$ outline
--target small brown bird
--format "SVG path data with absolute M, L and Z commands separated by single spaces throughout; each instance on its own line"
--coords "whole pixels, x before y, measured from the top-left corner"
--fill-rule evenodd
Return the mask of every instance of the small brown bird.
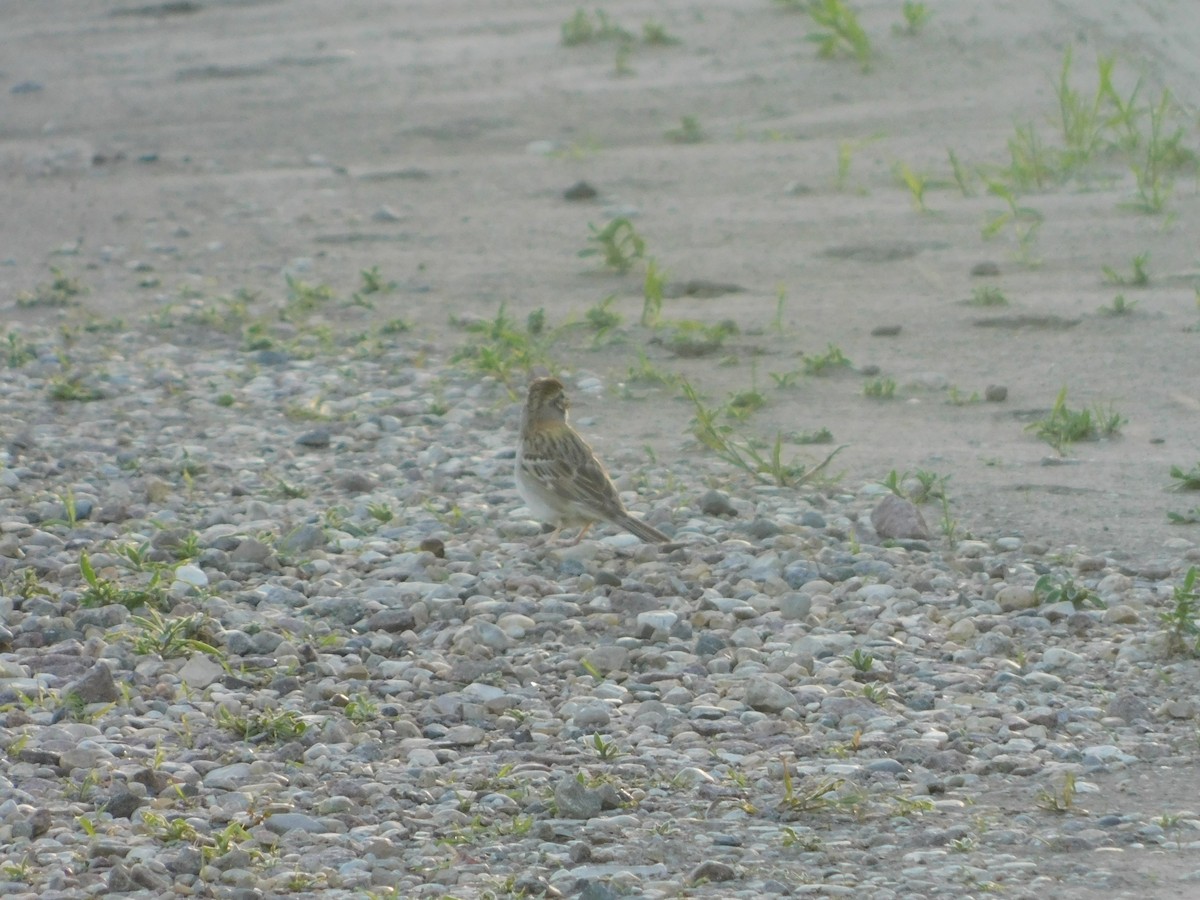
M 515 479 L 519 493 L 536 518 L 557 525 L 551 541 L 563 527 L 578 525 L 582 528 L 573 543 L 578 544 L 594 522 L 605 521 L 627 530 L 645 542 L 662 543 L 671 540 L 652 526 L 634 517 L 625 509 L 611 480 L 591 448 L 567 422 L 568 401 L 559 379 L 544 377 L 533 380 L 529 387 L 516 454 Z

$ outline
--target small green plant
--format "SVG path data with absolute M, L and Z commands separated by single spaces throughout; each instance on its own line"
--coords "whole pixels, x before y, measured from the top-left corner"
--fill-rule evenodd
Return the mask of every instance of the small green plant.
M 350 698 L 344 709 L 345 715 L 351 721 L 357 724 L 362 724 L 378 717 L 379 713 L 379 706 L 368 693 L 359 693 Z
M 86 608 L 107 606 L 113 604 L 118 604 L 132 610 L 145 607 L 151 610 L 162 608 L 166 602 L 166 594 L 160 583 L 160 572 L 154 572 L 148 584 L 142 587 L 130 588 L 121 587 L 118 583 L 101 577 L 95 571 L 85 550 L 80 557 L 80 572 L 87 586 L 80 594 L 80 606 Z
M 394 518 L 394 512 L 390 504 L 381 501 L 369 503 L 367 509 L 368 514 L 379 523 L 384 524 L 390 523 Z
M 1196 566 L 1191 566 L 1186 574 L 1182 582 L 1174 587 L 1171 604 L 1168 608 L 1159 613 L 1159 620 L 1166 630 L 1168 641 L 1168 652 L 1172 654 L 1195 653 L 1200 652 L 1200 626 L 1197 622 L 1197 618 L 1200 614 L 1200 592 L 1196 588 L 1197 578 L 1200 573 Z
M 735 436 L 731 427 L 719 420 L 725 408 L 713 408 L 706 405 L 689 381 L 681 380 L 681 386 L 685 396 L 693 403 L 695 413 L 692 423 L 692 432 L 701 443 L 727 462 L 763 481 L 781 486 L 800 485 L 815 478 L 843 448 L 837 447 L 821 463 L 807 467 L 794 460 L 788 464 L 782 459 L 783 437 L 781 432 L 777 432 L 774 442 L 769 448 L 764 448 L 756 442 Z
M 642 351 L 639 355 L 638 364 L 629 368 L 627 376 L 628 382 L 646 385 L 657 385 L 669 387 L 673 387 L 680 381 L 679 376 L 656 367 Z
M 37 351 L 35 346 L 15 331 L 9 331 L 6 336 L 5 361 L 10 368 L 18 368 L 37 358 Z
M 1080 441 L 1091 441 L 1119 434 L 1121 426 L 1126 420 L 1111 408 L 1104 410 L 1097 407 L 1090 410 L 1071 410 L 1066 406 L 1067 389 L 1064 385 L 1057 396 L 1053 408 L 1048 416 L 1027 426 L 1026 430 L 1035 432 L 1036 436 L 1049 444 L 1061 454 L 1070 444 Z
M 790 826 L 784 826 L 780 832 L 781 843 L 783 847 L 788 848 L 794 847 L 806 852 L 813 853 L 822 851 L 825 846 L 821 838 L 815 834 L 799 833 Z
M 643 23 L 642 39 L 645 44 L 655 46 L 666 46 L 680 44 L 679 39 L 671 35 L 662 23 L 650 20 Z
M 222 658 L 222 653 L 214 646 L 196 637 L 207 629 L 207 617 L 200 613 L 168 619 L 154 609 L 150 609 L 146 616 L 132 616 L 130 622 L 137 630 L 133 637 L 133 651 L 140 655 L 156 654 L 164 659 L 180 657 L 192 653 L 203 653 L 218 659 Z
M 863 697 L 873 703 L 879 704 L 886 700 L 889 695 L 889 690 L 886 685 L 876 682 L 863 684 L 861 693 Z
M 819 779 L 812 783 L 803 786 L 797 785 L 791 774 L 786 758 L 780 760 L 782 765 L 783 795 L 779 805 L 785 811 L 791 814 L 819 812 L 837 808 L 846 804 L 837 792 L 845 785 L 844 779 L 838 778 Z
M 1060 180 L 1061 172 L 1057 154 L 1045 145 L 1032 124 L 1015 126 L 1014 134 L 1007 143 L 1011 163 L 1003 172 L 1012 188 L 1021 191 L 1035 190 L 1040 191 Z
M 1036 798 L 1037 805 L 1041 808 L 1050 812 L 1065 813 L 1073 810 L 1076 791 L 1076 779 L 1074 773 L 1066 772 L 1060 787 L 1056 789 L 1043 788 L 1038 791 Z
M 597 9 L 594 20 L 584 9 L 580 8 L 561 26 L 562 44 L 566 46 L 576 46 L 592 42 L 607 41 L 616 41 L 622 43 L 632 41 L 633 35 L 610 19 L 603 10 Z
M 614 740 L 606 738 L 597 731 L 592 737 L 592 748 L 601 760 L 610 761 L 622 755 L 623 751 L 619 748 Z
M 930 182 L 928 176 L 917 172 L 910 168 L 906 163 L 899 162 L 894 166 L 893 173 L 897 182 L 908 189 L 915 209 L 919 212 L 926 213 L 930 211 L 925 201 L 925 192 Z
M 334 299 L 333 289 L 324 284 L 314 285 L 290 275 L 285 276 L 287 291 L 285 304 L 280 313 L 280 319 L 293 323 L 301 322 Z
M 814 24 L 823 30 L 810 33 L 806 38 L 817 45 L 819 58 L 832 58 L 843 55 L 852 57 L 857 60 L 863 72 L 869 71 L 872 60 L 873 52 L 869 38 L 859 22 L 856 12 L 843 0 L 812 0 L 806 9 Z
M 86 382 L 81 374 L 66 372 L 50 378 L 48 394 L 51 400 L 66 402 L 92 402 L 103 399 L 105 395 L 99 388 Z
M 1170 470 L 1170 476 L 1177 481 L 1171 486 L 1171 490 L 1177 491 L 1192 490 L 1200 490 L 1200 461 L 1190 469 L 1186 471 L 1181 466 L 1172 466 Z
M 952 177 L 964 198 L 974 196 L 974 177 L 961 162 L 953 149 L 947 147 L 947 156 L 950 164 Z
M 892 27 L 896 33 L 910 36 L 914 36 L 921 32 L 932 17 L 933 12 L 925 2 L 913 2 L 913 0 L 905 0 L 901 10 L 904 24 Z
M 869 380 L 864 384 L 863 391 L 863 395 L 868 398 L 875 399 L 893 399 L 895 394 L 896 386 L 895 379 L 878 377 Z
M 666 138 L 675 143 L 689 144 L 702 142 L 706 137 L 697 117 L 689 115 L 681 116 L 680 124 L 677 128 L 669 129 L 665 134 Z
M 1102 148 L 1106 122 L 1104 114 L 1104 92 L 1099 90 L 1089 98 L 1071 86 L 1070 78 L 1073 61 L 1073 48 L 1069 45 L 1064 53 L 1063 62 L 1055 89 L 1058 102 L 1060 123 L 1065 147 L 1059 160 L 1065 173 L 1073 172 L 1087 165 L 1098 150 Z M 1107 61 L 1102 56 L 1100 62 L 1102 74 Z M 1113 60 L 1109 58 L 1107 62 L 1110 73 Z
M 985 307 L 1008 306 L 1009 300 L 999 288 L 993 285 L 986 285 L 974 288 L 970 298 L 965 301 L 967 305 Z
M 478 372 L 494 376 L 507 385 L 516 370 L 526 374 L 536 365 L 547 363 L 546 350 L 554 335 L 546 332 L 544 311 L 536 310 L 528 315 L 524 328 L 509 313 L 502 302 L 494 319 L 468 323 L 466 328 L 473 338 L 468 344 L 453 354 L 452 362 L 469 361 Z
M 257 711 L 245 716 L 237 716 L 224 707 L 219 707 L 216 717 L 216 723 L 221 727 L 232 732 L 243 740 L 250 740 L 260 737 L 275 742 L 294 740 L 302 736 L 307 731 L 307 726 L 300 714 L 292 710 L 271 710 Z
M 982 402 L 982 398 L 978 392 L 972 392 L 968 394 L 954 385 L 950 385 L 947 391 L 947 404 L 954 406 L 964 406 Z
M 731 320 L 725 320 L 711 325 L 690 320 L 673 322 L 670 333 L 663 341 L 664 345 L 677 356 L 691 358 L 710 356 L 720 351 L 726 338 L 738 332 L 737 325 Z
M 1183 126 L 1176 126 L 1172 132 L 1169 120 L 1176 115 L 1175 103 L 1169 92 L 1164 89 L 1158 103 L 1148 109 L 1149 131 L 1139 151 L 1130 162 L 1137 186 L 1138 197 L 1133 207 L 1146 213 L 1159 213 L 1163 211 L 1173 192 L 1173 174 L 1183 166 L 1195 166 L 1195 155 L 1183 147 L 1184 131 Z
M 1006 202 L 1007 209 L 992 215 L 985 224 L 982 230 L 982 238 L 987 239 L 994 238 L 1007 228 L 1010 229 L 1018 244 L 1017 258 L 1028 265 L 1033 266 L 1039 264 L 1033 253 L 1034 245 L 1043 220 L 1042 214 L 1036 210 L 1019 204 L 1017 196 L 1009 186 L 1000 181 L 988 181 L 988 192 Z
M 584 316 L 588 326 L 594 330 L 597 343 L 610 332 L 621 324 L 622 316 L 611 308 L 616 299 L 616 295 L 612 294 L 586 311 Z
M 764 406 L 767 402 L 765 396 L 754 387 L 748 390 L 732 393 L 725 404 L 726 415 L 738 421 L 744 421 Z
M 68 274 L 58 267 L 51 267 L 51 282 L 38 284 L 32 292 L 19 292 L 16 299 L 17 306 L 26 308 L 33 307 L 63 307 L 78 301 L 74 298 L 87 293 L 87 287 L 77 278 Z
M 579 257 L 602 256 L 604 265 L 622 274 L 628 272 L 645 254 L 645 241 L 637 232 L 628 218 L 618 217 L 613 219 L 602 228 L 597 227 L 594 223 L 588 223 L 591 234 L 587 241 L 592 245 L 578 252 Z
M 643 306 L 640 324 L 644 327 L 654 328 L 660 323 L 667 273 L 659 269 L 655 258 L 651 258 L 647 260 L 645 276 L 643 283 Z
M 869 652 L 865 652 L 860 648 L 856 648 L 851 654 L 841 657 L 849 662 L 856 672 L 862 674 L 870 672 L 874 665 L 875 659 Z
M 1138 301 L 1128 301 L 1123 294 L 1118 294 L 1109 305 L 1100 307 L 1098 311 L 1102 315 L 1110 317 L 1118 317 L 1131 315 L 1138 305 Z
M 776 301 L 775 312 L 772 324 L 772 329 L 777 335 L 782 335 L 785 329 L 784 324 L 784 315 L 787 299 L 787 290 L 785 285 L 781 283 L 776 287 Z
M 1149 284 L 1150 278 L 1147 268 L 1149 257 L 1149 252 L 1144 252 L 1133 257 L 1131 265 L 1131 274 L 1127 275 L 1110 266 L 1103 266 L 1102 270 L 1105 281 L 1113 285 L 1142 287 Z
M 807 355 L 802 356 L 802 364 L 805 374 L 816 376 L 826 375 L 838 369 L 848 368 L 852 366 L 851 361 L 846 357 L 841 349 L 835 345 L 829 344 L 825 352 L 821 354 Z
M 1034 593 L 1039 603 L 1050 604 L 1061 602 L 1070 602 L 1078 611 L 1086 606 L 1105 608 L 1105 604 L 1093 591 L 1082 585 L 1077 585 L 1072 578 L 1058 579 L 1048 573 L 1040 577 L 1035 584 Z

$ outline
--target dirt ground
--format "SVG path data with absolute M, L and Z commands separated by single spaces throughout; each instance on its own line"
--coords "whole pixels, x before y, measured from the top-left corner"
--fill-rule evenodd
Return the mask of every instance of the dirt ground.
M 570 374 L 596 372 L 612 390 L 578 397 L 577 411 L 603 457 L 651 445 L 660 459 L 687 458 L 692 407 L 675 390 L 642 385 L 618 389 L 644 353 L 650 367 L 689 378 L 716 405 L 732 393 L 757 388 L 768 402 L 738 428 L 763 437 L 828 429 L 844 449 L 833 467 L 851 491 L 896 469 L 945 475 L 959 534 L 1018 535 L 1058 548 L 1072 544 L 1138 563 L 1179 556 L 1180 540 L 1197 542 L 1200 525 L 1168 525 L 1167 512 L 1195 509 L 1199 495 L 1171 494 L 1169 467 L 1200 464 L 1200 198 L 1195 171 L 1170 173 L 1163 212 L 1130 210 L 1138 185 L 1128 162 L 1102 147 L 1079 175 L 1020 192 L 1019 205 L 1040 212 L 1042 223 L 1024 248 L 1010 225 L 986 240 L 982 228 L 1006 208 L 976 170 L 1003 180 L 1017 129 L 1032 126 L 1048 150 L 1063 147 L 1056 83 L 1068 47 L 1078 91 L 1095 95 L 1097 55 L 1115 54 L 1114 86 L 1145 106 L 1170 89 L 1185 148 L 1200 149 L 1200 5 L 1191 0 L 932 0 L 933 17 L 916 35 L 900 34 L 900 0 L 855 0 L 874 52 L 867 73 L 852 59 L 818 59 L 808 16 L 767 0 L 622 0 L 602 3 L 608 20 L 634 34 L 626 51 L 611 39 L 564 47 L 561 29 L 576 7 L 533 0 L 459 0 L 122 3 L 7 3 L 0 13 L 0 314 L 5 327 L 119 317 L 135 329 L 169 306 L 257 290 L 265 306 L 283 304 L 285 271 L 349 297 L 371 266 L 398 285 L 371 309 L 340 306 L 330 321 L 356 330 L 401 316 L 445 355 L 468 339 L 449 317 L 494 317 L 501 304 L 518 320 L 543 307 L 552 326 L 577 321 L 612 294 L 623 325 L 601 342 L 576 328 L 548 351 Z M 655 261 L 677 282 L 699 279 L 742 285 L 742 293 L 666 299 L 664 319 L 732 320 L 741 328 L 714 357 L 678 359 L 640 320 L 642 274 L 612 275 L 581 256 L 589 230 L 616 215 L 629 215 Z M 1071 446 L 1068 465 L 1046 465 L 1058 454 L 1026 430 L 1066 385 L 1070 407 L 1111 406 L 1127 419 L 1118 438 Z M 50 280 L 54 266 L 87 285 L 80 307 L 23 306 L 18 295 Z M 1195 789 L 1188 781 L 1134 784 L 1122 805 L 1161 809 Z M 785 377 L 833 344 L 855 365 L 830 377 Z M 1161 873 L 1162 856 L 1129 856 L 1129 886 L 1143 897 Z M 929 179 L 923 212 L 895 175 L 899 165 Z M 1148 285 L 1113 285 L 1103 267 L 1129 277 L 1137 255 L 1148 254 Z M 891 401 L 864 397 L 868 366 L 898 385 Z M 1010 305 L 986 308 L 963 303 L 984 284 L 1000 288 Z M 564 200 L 563 191 L 582 178 L 600 193 L 586 203 Z M 645 22 L 659 23 L 677 43 L 653 45 L 642 38 Z M 990 386 L 1007 387 L 1005 402 L 962 402 Z M 969 172 L 969 196 L 952 179 L 949 149 Z M 1136 306 L 1129 316 L 1101 315 L 1119 293 Z M 694 119 L 693 142 L 678 141 L 685 116 Z M 999 275 L 972 276 L 979 263 L 995 263 Z M 815 461 L 822 448 L 788 448 Z
M 713 402 L 755 387 L 768 403 L 738 428 L 765 437 L 827 428 L 845 448 L 834 465 L 848 488 L 916 468 L 946 476 L 959 533 L 1010 534 L 1143 560 L 1179 555 L 1165 542 L 1196 539 L 1198 526 L 1168 525 L 1166 511 L 1195 508 L 1195 496 L 1170 494 L 1169 468 L 1200 463 L 1198 195 L 1195 172 L 1174 174 L 1163 213 L 1132 211 L 1137 185 L 1129 164 L 1102 149 L 1083 174 L 1020 194 L 1043 219 L 1026 248 L 1010 226 L 988 241 L 981 229 L 1006 207 L 974 171 L 1002 172 L 1017 128 L 1031 125 L 1047 148 L 1063 146 L 1055 87 L 1066 48 L 1073 48 L 1075 87 L 1094 96 L 1098 54 L 1116 54 L 1115 86 L 1147 104 L 1169 87 L 1188 149 L 1200 142 L 1200 7 L 1189 0 L 1065 0 L 1043 4 L 967 0 L 928 4 L 934 15 L 916 35 L 903 34 L 899 0 L 863 0 L 855 4 L 873 47 L 869 72 L 850 59 L 818 59 L 808 16 L 767 0 L 708 3 L 638 0 L 602 4 L 608 21 L 633 33 L 627 51 L 611 39 L 564 47 L 561 29 L 575 7 L 523 0 L 479 4 L 457 0 L 151 3 L 75 2 L 68 17 L 52 3 L 11 4 L 2 12 L 0 306 L 8 323 L 69 321 L 81 312 L 16 305 L 59 266 L 88 286 L 84 309 L 134 326 L 180 298 L 213 298 L 245 288 L 281 304 L 285 270 L 349 296 L 372 265 L 399 286 L 371 310 L 346 308 L 331 318 L 357 327 L 402 316 L 434 344 L 450 350 L 466 340 L 449 316 L 493 317 L 502 303 L 518 320 L 543 307 L 551 325 L 577 320 L 611 294 L 624 321 L 612 340 L 566 339 L 549 352 L 569 372 L 596 372 L 615 388 L 644 353 L 652 367 L 689 377 Z M 580 255 L 592 224 L 627 214 L 671 280 L 705 279 L 742 285 L 742 293 L 665 300 L 664 319 L 733 320 L 741 329 L 715 357 L 679 360 L 641 326 L 642 275 L 611 275 Z M 580 399 L 578 410 L 602 454 L 651 444 L 662 459 L 685 452 L 692 407 L 674 391 L 643 386 Z M 1069 407 L 1111 406 L 1128 420 L 1116 439 L 1071 446 L 1069 465 L 1045 465 L 1057 454 L 1025 429 L 1066 385 Z M 854 363 L 853 371 L 774 383 L 832 344 Z M 1148 286 L 1107 283 L 1103 266 L 1125 274 L 1147 252 Z M 869 365 L 898 386 L 891 401 L 862 396 Z M 929 180 L 922 212 L 895 174 L 901 164 Z M 963 303 L 984 283 L 1000 288 L 1010 305 L 984 308 Z M 599 190 L 594 201 L 568 202 L 562 191 L 582 178 Z M 948 149 L 971 175 L 969 197 L 952 180 Z M 947 402 L 983 394 L 989 384 L 1008 388 L 1005 402 Z M 1100 315 L 1119 293 L 1137 305 L 1129 316 Z M 678 42 L 657 46 L 641 37 L 649 21 Z M 682 118 L 694 118 L 697 142 L 678 141 Z M 995 262 L 999 276 L 972 277 L 973 266 Z M 901 326 L 894 336 L 872 335 L 879 325 Z M 815 461 L 821 448 L 794 448 Z

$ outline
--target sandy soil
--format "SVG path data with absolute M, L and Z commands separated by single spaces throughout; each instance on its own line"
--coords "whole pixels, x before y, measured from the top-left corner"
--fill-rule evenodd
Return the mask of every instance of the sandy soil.
M 553 361 L 619 382 L 644 351 L 655 367 L 691 378 L 714 403 L 756 385 L 769 401 L 743 428 L 763 436 L 828 428 L 845 449 L 835 466 L 849 487 L 911 469 L 946 474 L 960 533 L 1013 533 L 1142 558 L 1165 557 L 1164 542 L 1196 533 L 1167 523 L 1166 512 L 1195 506 L 1167 492 L 1169 467 L 1200 460 L 1197 309 L 1196 178 L 1179 177 L 1164 215 L 1123 209 L 1136 192 L 1130 168 L 1116 159 L 1094 164 L 1087 175 L 1022 197 L 1045 221 L 1026 255 L 1008 230 L 985 242 L 980 229 L 1005 204 L 980 188 L 965 197 L 949 177 L 948 148 L 968 167 L 1007 164 L 1015 125 L 1032 124 L 1048 147 L 1062 145 L 1054 87 L 1065 48 L 1074 47 L 1076 87 L 1094 93 L 1096 54 L 1117 54 L 1117 88 L 1149 99 L 1168 86 L 1185 111 L 1178 121 L 1190 128 L 1200 93 L 1200 7 L 1183 1 L 931 4 L 936 13 L 917 36 L 898 35 L 899 2 L 857 4 L 875 48 L 872 69 L 815 56 L 808 17 L 769 2 L 619 2 L 604 5 L 611 21 L 640 36 L 644 22 L 659 22 L 677 45 L 635 44 L 619 76 L 614 42 L 562 46 L 566 6 L 528 2 L 293 3 L 75 4 L 69 19 L 38 3 L 5 10 L 0 163 L 5 195 L 0 300 L 8 321 L 76 319 L 80 312 L 14 307 L 56 265 L 86 284 L 85 309 L 134 324 L 186 294 L 214 297 L 245 288 L 282 303 L 284 269 L 348 295 L 371 265 L 400 286 L 374 310 L 338 313 L 337 320 L 405 317 L 442 347 L 465 341 L 447 314 L 493 317 L 502 302 L 517 317 L 544 306 L 552 325 L 576 320 L 611 293 L 625 321 L 617 342 L 579 354 L 580 339 L 551 348 Z M 676 359 L 639 326 L 641 277 L 606 275 L 578 256 L 592 223 L 626 211 L 670 277 L 734 282 L 745 293 L 666 301 L 666 319 L 734 320 L 743 330 L 721 353 L 731 364 Z M 583 403 L 603 447 L 651 444 L 660 455 L 681 452 L 692 410 L 676 393 L 639 389 L 640 404 L 611 392 Z M 1110 404 L 1129 420 L 1118 440 L 1074 445 L 1072 466 L 1043 465 L 1055 452 L 1024 430 L 1066 385 L 1071 408 Z M 773 380 L 831 344 L 898 384 L 897 400 L 868 400 L 858 371 L 777 389 Z M 1131 289 L 1105 283 L 1102 266 L 1128 272 L 1135 254 L 1149 253 L 1150 285 Z M 931 178 L 923 214 L 893 174 L 898 162 Z M 999 286 L 1011 305 L 987 310 L 962 304 L 984 280 Z M 977 327 L 990 317 L 1059 316 L 1070 326 Z M 950 405 L 948 387 L 969 398 L 992 383 L 1008 387 L 1007 402 Z M 601 192 L 594 202 L 569 203 L 561 191 L 582 178 Z M 679 144 L 665 134 L 694 116 L 704 140 Z M 1118 292 L 1138 305 L 1130 317 L 1099 316 Z M 839 147 L 854 147 L 847 176 L 837 185 Z M 782 336 L 773 329 L 779 288 L 786 290 Z M 991 260 L 999 277 L 971 278 L 972 266 Z M 876 325 L 901 325 L 899 336 L 872 337 Z

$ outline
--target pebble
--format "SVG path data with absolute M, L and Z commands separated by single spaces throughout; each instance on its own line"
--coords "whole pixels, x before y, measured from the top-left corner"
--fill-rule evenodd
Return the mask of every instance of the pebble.
M 1136 779 L 1186 764 L 1199 709 L 1187 692 L 1188 657 L 1172 651 L 1159 618 L 1196 551 L 1182 536 L 1153 561 L 1134 564 L 1025 536 L 914 537 L 875 542 L 865 523 L 892 495 L 876 487 L 832 491 L 750 486 L 699 456 L 686 473 L 643 467 L 657 514 L 669 509 L 682 545 L 665 554 L 604 529 L 574 548 L 535 545 L 536 523 L 512 520 L 512 405 L 504 385 L 446 364 L 430 346 L 394 339 L 361 357 L 202 345 L 185 336 L 94 335 L 71 349 L 75 364 L 100 366 L 120 389 L 65 416 L 44 414 L 44 366 L 56 360 L 57 334 L 30 330 L 34 360 L 2 371 L 9 442 L 0 460 L 0 844 L 24 876 L 3 873 L 0 894 L 19 896 L 271 896 L 308 891 L 349 898 L 390 886 L 400 897 L 478 896 L 506 880 L 529 896 L 810 896 L 937 897 L 991 882 L 1031 895 L 1106 890 L 1115 862 L 1094 850 L 1140 843 L 1179 861 L 1196 843 L 1105 778 Z M 1049 815 L 1028 801 L 1068 771 L 1077 774 L 1080 806 L 1118 796 L 1113 815 Z M 1072 576 L 1104 601 L 1105 608 L 1039 603 L 1032 586 L 1045 573 Z M 97 603 L 80 574 L 84 548 L 99 577 L 121 589 L 147 588 L 156 571 L 164 594 L 153 610 L 131 593 Z M 53 514 L 68 489 L 96 507 L 72 527 Z M 297 426 L 287 411 L 328 409 L 331 424 Z M 838 806 L 805 808 L 801 798 L 827 788 Z M 600 375 L 576 373 L 590 391 L 608 390 Z M 622 484 L 632 503 L 642 481 Z

